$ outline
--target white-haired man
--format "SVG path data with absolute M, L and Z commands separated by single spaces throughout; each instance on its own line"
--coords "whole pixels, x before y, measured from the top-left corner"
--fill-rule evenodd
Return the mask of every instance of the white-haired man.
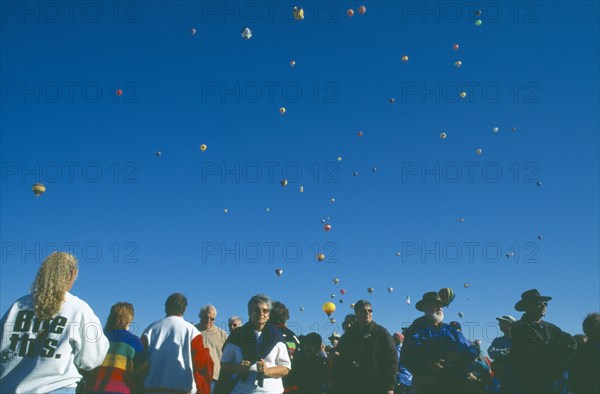
M 202 307 L 199 314 L 200 319 L 200 323 L 196 326 L 202 335 L 205 347 L 209 349 L 210 356 L 214 364 L 213 377 L 213 388 L 216 381 L 218 381 L 220 370 L 220 366 L 223 346 L 227 338 L 227 335 L 225 331 L 215 325 L 217 310 L 213 305 L 209 304 Z

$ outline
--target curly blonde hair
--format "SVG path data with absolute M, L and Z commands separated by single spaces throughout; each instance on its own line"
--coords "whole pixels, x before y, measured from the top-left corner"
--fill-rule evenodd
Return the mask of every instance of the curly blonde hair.
M 63 252 L 54 252 L 45 259 L 41 266 L 31 287 L 31 293 L 33 297 L 34 309 L 36 317 L 43 320 L 51 318 L 60 310 L 65 298 L 65 293 L 69 290 L 73 276 L 78 274 L 78 264 L 77 260 L 73 255 Z

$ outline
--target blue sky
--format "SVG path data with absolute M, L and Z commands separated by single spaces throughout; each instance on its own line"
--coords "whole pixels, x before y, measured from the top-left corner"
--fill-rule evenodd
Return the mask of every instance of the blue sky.
M 512 314 L 522 292 L 533 287 L 553 297 L 546 318 L 572 334 L 579 333 L 586 313 L 600 310 L 599 259 L 599 5 L 595 2 L 480 2 L 482 26 L 475 26 L 472 2 L 299 2 L 305 10 L 305 21 L 291 21 L 291 2 L 129 2 L 51 3 L 2 2 L 1 38 L 2 109 L 0 118 L 2 167 L 1 224 L 2 250 L 0 304 L 2 311 L 27 292 L 42 259 L 54 249 L 73 251 L 80 260 L 80 275 L 72 292 L 88 302 L 103 321 L 115 301 L 134 303 L 138 333 L 163 315 L 164 299 L 175 291 L 189 296 L 187 319 L 195 323 L 201 305 L 216 304 L 220 325 L 233 313 L 247 319 L 246 302 L 259 291 L 285 303 L 291 310 L 290 327 L 301 334 L 316 331 L 325 337 L 339 327 L 352 302 L 364 297 L 374 303 L 374 318 L 394 333 L 420 315 L 413 306 L 425 292 L 451 286 L 457 294 L 445 320 L 461 320 L 470 338 L 492 339 L 496 334 L 495 316 Z M 320 307 L 335 295 L 337 325 L 332 326 Z M 36 199 L 30 189 L 34 182 L 44 182 L 48 192 Z M 365 4 L 367 14 L 346 17 L 345 10 Z M 244 27 L 252 28 L 253 37 L 246 41 L 239 34 Z M 321 220 L 328 218 L 333 230 L 325 233 Z M 314 259 L 319 250 L 328 256 L 321 264 Z

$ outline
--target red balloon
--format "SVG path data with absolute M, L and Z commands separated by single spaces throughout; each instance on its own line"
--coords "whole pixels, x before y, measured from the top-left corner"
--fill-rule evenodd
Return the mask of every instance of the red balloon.
M 362 137 L 363 136 L 363 132 L 362 131 L 358 131 L 357 135 L 359 136 L 357 137 Z
M 352 9 L 348 9 L 347 11 L 347 15 L 350 17 L 352 17 L 354 15 L 354 11 Z
M 455 43 L 453 46 L 453 48 L 454 50 L 458 50 L 459 48 L 459 44 Z
M 123 93 L 124 92 L 120 89 L 118 89 L 117 88 L 116 93 L 117 96 L 121 96 Z
M 332 227 L 331 226 L 330 224 L 326 224 L 324 227 L 324 229 L 326 232 L 330 231 Z
M 341 289 L 340 291 L 341 295 L 344 295 L 346 291 L 344 290 L 346 289 Z
M 364 6 L 360 6 L 358 9 L 358 13 L 362 15 L 365 14 L 366 11 L 366 7 Z

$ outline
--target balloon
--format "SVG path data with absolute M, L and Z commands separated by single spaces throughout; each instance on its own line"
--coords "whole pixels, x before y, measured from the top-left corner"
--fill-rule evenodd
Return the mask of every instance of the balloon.
M 200 146 L 200 150 L 202 151 L 206 151 L 207 147 L 207 145 L 203 144 Z
M 331 198 L 330 201 L 332 203 L 336 202 L 335 201 L 335 198 Z
M 241 33 L 242 37 L 246 40 L 249 40 L 252 36 L 252 31 L 247 27 L 243 29 Z
M 304 192 L 304 190 L 303 186 L 300 186 L 299 188 L 299 192 L 302 193 Z
M 475 21 L 475 25 L 477 26 L 481 26 L 482 24 L 482 20 L 479 19 Z
M 537 183 L 536 183 L 538 187 L 541 187 L 542 186 L 542 182 L 541 181 L 537 181 Z
M 282 275 L 283 271 L 282 269 L 276 269 L 275 272 L 278 277 L 280 277 Z
M 342 296 L 345 295 L 346 291 L 345 289 L 341 289 L 340 292 L 340 293 Z
M 286 110 L 284 107 L 281 107 L 279 110 L 279 111 L 281 115 L 285 114 Z
M 390 292 L 390 294 L 395 290 L 391 287 L 388 287 L 387 290 L 389 294 Z
M 459 44 L 455 43 L 453 46 L 453 48 L 454 50 L 458 50 L 459 48 Z
M 540 233 L 537 237 L 538 240 L 542 240 L 543 238 L 541 234 Z
M 336 295 L 332 293 L 331 295 L 330 293 L 330 298 L 334 299 L 336 296 Z
M 358 8 L 358 13 L 362 15 L 364 15 L 366 12 L 366 7 L 362 5 Z
M 118 89 L 117 88 L 116 93 L 117 96 L 121 96 L 123 93 L 124 92 L 120 89 Z
M 407 62 L 408 60 L 409 59 L 407 55 L 403 55 L 405 56 L 402 56 L 401 60 L 404 62 Z
M 469 283 L 464 283 L 464 288 L 468 288 L 469 287 Z
M 447 134 L 443 132 L 440 134 L 440 138 L 442 139 L 446 139 L 447 135 Z
M 159 151 L 157 151 L 156 154 L 157 157 L 160 157 L 162 153 Z
M 480 10 L 475 10 L 474 12 L 475 16 L 480 16 L 482 15 L 482 11 Z
M 455 296 L 455 295 L 454 291 L 450 288 L 443 288 L 438 291 L 438 293 L 439 297 L 448 305 L 454 300 Z
M 270 212 L 270 208 L 266 208 L 266 212 Z
M 195 30 L 197 29 L 193 28 L 191 30 L 191 34 L 194 35 L 195 35 L 197 31 Z
M 339 282 L 340 281 L 339 278 L 335 278 L 334 277 L 333 282 L 336 286 Z M 342 294 L 343 296 L 343 293 Z
M 393 98 L 389 98 L 389 103 L 393 104 L 394 102 L 395 104 L 395 98 L 391 97 Z
M 318 255 L 317 253 L 317 259 L 320 263 L 321 262 L 325 260 L 325 255 L 323 253 L 319 253 Z
M 410 305 L 411 302 L 410 297 L 409 295 L 406 295 L 406 304 L 409 305 Z
M 284 179 L 280 181 L 280 184 L 284 187 L 286 187 L 288 183 L 289 182 L 285 179 Z
M 301 313 L 302 312 L 305 310 L 304 307 L 301 307 L 299 308 Z
M 344 302 L 343 299 L 339 299 L 339 302 L 340 304 Z
M 510 258 L 510 257 L 514 256 L 514 252 L 508 252 L 510 253 L 506 253 L 506 258 Z
M 467 300 L 471 300 L 471 297 L 469 296 L 468 295 Z
M 296 62 L 293 60 L 290 61 L 290 66 L 293 67 L 295 66 Z
M 512 127 L 512 131 L 515 132 L 516 131 L 516 127 Z
M 353 176 L 358 176 L 358 172 L 353 172 Z
M 497 127 L 493 127 L 492 131 L 495 133 L 498 133 L 499 132 L 499 128 Z
M 367 289 L 368 293 L 372 294 L 374 292 L 374 288 L 370 287 Z
M 323 312 L 324 312 L 329 316 L 334 313 L 336 309 L 336 305 L 332 302 L 327 302 L 323 304 L 322 308 Z
M 459 218 L 459 222 L 462 223 L 464 223 L 465 218 L 464 220 L 464 218 Z
M 377 168 L 375 167 L 373 167 L 372 170 L 372 172 L 377 172 Z
M 351 303 L 350 306 L 351 309 L 354 309 L 355 304 L 353 303 Z
M 462 64 L 463 63 L 459 60 L 454 63 L 455 67 L 460 68 Z
M 304 11 L 302 8 L 294 7 L 293 10 L 293 15 L 295 20 L 303 20 L 304 18 Z
M 354 15 L 354 11 L 352 9 L 348 9 L 346 13 L 347 13 L 348 17 L 352 17 Z
M 476 150 L 476 154 L 478 155 L 481 155 L 482 154 L 482 150 L 483 149 L 479 148 Z
M 338 157 L 337 160 L 339 162 L 343 161 L 342 160 L 342 157 Z
M 321 219 L 321 223 L 325 224 L 324 223 L 327 221 L 325 219 Z
M 363 132 L 362 131 L 358 131 L 357 135 L 359 136 L 357 137 L 362 137 L 363 136 Z
M 460 93 L 460 97 L 464 99 L 467 95 L 467 93 L 463 91 L 463 92 Z
M 459 312 L 458 315 L 459 318 L 463 318 L 464 317 L 464 313 L 463 312 Z
M 324 230 L 327 232 L 329 232 L 331 229 L 332 228 L 330 224 L 326 224 L 324 227 Z
M 224 208 L 224 213 L 228 213 L 228 209 L 226 208 Z
M 400 251 L 396 252 L 396 256 L 400 256 L 402 254 L 399 252 Z
M 46 187 L 42 184 L 40 183 L 36 183 L 32 186 L 32 190 L 36 197 L 36 198 L 38 197 L 46 191 Z
M 331 324 L 335 324 L 336 323 L 336 319 L 334 318 L 330 318 L 329 320 Z

